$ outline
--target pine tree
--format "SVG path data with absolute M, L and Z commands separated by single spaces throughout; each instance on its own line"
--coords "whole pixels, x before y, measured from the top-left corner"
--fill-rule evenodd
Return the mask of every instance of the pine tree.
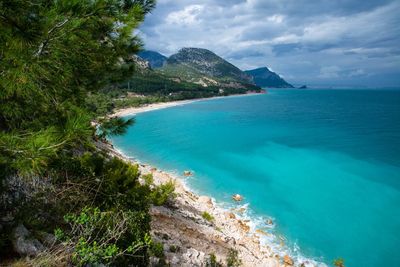
M 122 80 L 133 71 L 133 66 L 124 63 L 129 56 L 140 49 L 141 41 L 132 33 L 156 4 L 154 0 L 36 0 L 29 1 L 20 0 L 0 0 L 0 171 L 3 175 L 10 172 L 27 173 L 39 173 L 45 169 L 50 159 L 56 157 L 61 150 L 70 149 L 88 141 L 95 131 L 90 125 L 91 118 L 84 105 L 85 99 L 89 92 L 96 92 L 108 85 Z

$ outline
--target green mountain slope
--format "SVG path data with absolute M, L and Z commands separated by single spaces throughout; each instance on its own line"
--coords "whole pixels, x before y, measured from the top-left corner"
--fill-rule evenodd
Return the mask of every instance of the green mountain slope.
M 206 49 L 196 48 L 183 48 L 176 54 L 169 57 L 163 67 L 159 69 L 159 72 L 167 76 L 173 77 L 177 77 L 183 80 L 207 86 L 211 85 L 225 87 L 250 88 L 255 89 L 251 77 L 238 68 L 212 52 Z
M 168 58 L 158 52 L 147 50 L 146 50 L 138 53 L 138 56 L 145 60 L 149 62 L 150 66 L 154 69 L 159 68 L 163 66 L 167 59 Z
M 277 74 L 276 73 L 271 71 L 266 67 L 265 67 L 249 70 L 244 72 L 246 73 L 252 77 L 256 85 L 262 87 L 283 88 L 293 88 L 293 86 L 287 82 Z

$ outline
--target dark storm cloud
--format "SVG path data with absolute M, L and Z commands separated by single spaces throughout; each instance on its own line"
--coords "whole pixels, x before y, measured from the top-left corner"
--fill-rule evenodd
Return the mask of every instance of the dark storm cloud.
M 159 0 L 157 8 L 147 18 L 140 31 L 147 48 L 169 55 L 186 46 L 207 48 L 226 58 L 243 69 L 258 67 L 266 65 L 281 74 L 293 83 L 323 84 L 367 84 L 400 85 L 400 15 L 400 1 L 372 0 L 321 0 L 317 1 L 295 0 L 202 0 Z

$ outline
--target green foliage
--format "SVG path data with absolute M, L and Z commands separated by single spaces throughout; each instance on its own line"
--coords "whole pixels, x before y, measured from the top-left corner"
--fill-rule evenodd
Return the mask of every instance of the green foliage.
M 137 165 L 125 162 L 118 158 L 114 157 L 109 159 L 97 152 L 88 152 L 78 157 L 68 157 L 62 162 L 56 162 L 55 164 L 68 174 L 68 179 L 78 183 L 84 176 L 86 181 L 85 186 L 86 194 L 90 194 L 92 201 L 99 207 L 107 209 L 117 207 L 121 209 L 140 211 L 147 212 L 150 204 L 151 192 L 149 185 L 140 185 L 139 180 L 140 172 Z M 147 229 L 148 227 L 141 226 Z
M 85 102 L 88 92 L 95 92 L 117 82 L 125 80 L 127 76 L 132 74 L 134 66 L 125 62 L 128 57 L 140 49 L 141 41 L 131 33 L 143 20 L 145 15 L 154 5 L 155 1 L 151 0 L 106 1 L 100 0 L 73 0 L 47 1 L 4 0 L 0 1 L 0 77 L 0 166 L 10 172 L 34 173 L 43 172 L 49 160 L 58 156 L 60 152 L 87 141 L 94 131 L 90 130 L 90 119 Z M 106 103 L 106 107 L 88 109 L 93 113 L 101 113 L 109 109 Z
M 238 255 L 238 251 L 234 249 L 230 249 L 228 253 L 227 260 L 226 258 L 226 263 L 228 267 L 237 267 L 242 265 L 242 262 Z
M 158 242 L 153 242 L 150 249 L 152 254 L 153 255 L 158 258 L 164 258 L 164 247 L 162 243 Z
M 210 214 L 208 212 L 204 211 L 202 214 L 202 218 L 210 222 L 214 220 L 214 217 Z
M 135 67 L 128 59 L 141 48 L 141 42 L 133 33 L 155 4 L 155 0 L 68 0 L 50 1 L 0 0 L 0 179 L 12 174 L 22 181 L 26 177 L 42 177 L 48 189 L 32 195 L 28 203 L 24 202 L 14 209 L 16 219 L 39 230 L 55 231 L 55 236 L 73 250 L 74 264 L 101 263 L 123 266 L 129 265 L 142 266 L 148 263 L 148 247 L 151 242 L 149 235 L 150 223 L 149 207 L 151 190 L 149 185 L 141 185 L 138 180 L 140 174 L 137 167 L 115 158 L 110 158 L 93 148 L 96 129 L 90 123 L 97 116 L 103 116 L 115 106 L 102 91 L 106 88 L 112 88 L 126 80 L 135 71 Z M 122 134 L 133 121 L 115 118 L 101 121 L 100 137 Z
M 214 253 L 210 253 L 212 254 L 209 254 L 209 258 L 207 262 L 206 263 L 206 267 L 221 267 L 223 266 L 221 262 L 217 261 L 216 255 Z
M 339 267 L 345 267 L 344 260 L 345 259 L 339 258 L 337 260 L 336 258 L 333 262 L 334 266 Z
M 168 182 L 160 185 L 153 188 L 152 192 L 150 194 L 151 203 L 157 206 L 161 206 L 167 203 L 167 201 L 171 199 L 176 197 L 176 194 L 174 193 L 175 189 L 175 184 L 172 180 Z
M 70 228 L 69 233 L 65 234 L 61 230 L 57 229 L 55 233 L 58 239 L 65 240 L 65 244 L 73 247 L 72 261 L 79 266 L 83 266 L 87 264 L 108 264 L 112 263 L 127 264 L 142 264 L 146 262 L 147 248 L 152 244 L 150 236 L 146 233 L 142 233 L 136 226 L 138 220 L 141 220 L 140 215 L 131 211 L 116 211 L 110 210 L 106 211 L 102 211 L 98 208 L 85 207 L 79 214 L 68 214 L 64 216 L 64 220 L 69 224 Z
M 88 96 L 85 100 L 85 105 L 88 111 L 92 113 L 95 116 L 104 116 L 112 111 L 114 107 L 114 104 L 112 100 L 110 95 L 107 95 L 103 93 L 92 93 L 88 95 Z
M 54 235 L 56 239 L 60 241 L 64 241 L 66 237 L 65 234 L 63 230 L 59 228 L 56 228 L 54 231 Z
M 98 134 L 100 138 L 104 138 L 117 135 L 121 135 L 125 133 L 127 130 L 129 126 L 133 125 L 135 121 L 134 118 L 130 118 L 126 120 L 122 118 L 118 117 L 113 117 L 101 121 L 100 127 L 98 128 L 99 134 Z
M 81 109 L 74 108 L 69 111 L 65 121 L 60 126 L 50 126 L 46 128 L 35 131 L 19 133 L 17 129 L 9 132 L 0 132 L 0 148 L 2 151 L 0 158 L 0 164 L 6 165 L 11 169 L 16 170 L 20 173 L 42 173 L 47 166 L 49 161 L 58 155 L 61 149 L 72 148 L 89 141 L 90 136 L 94 133 L 89 123 L 89 116 Z
M 150 172 L 149 174 L 143 175 L 142 176 L 143 181 L 144 179 L 145 185 L 149 186 L 153 185 L 154 179 L 152 174 Z

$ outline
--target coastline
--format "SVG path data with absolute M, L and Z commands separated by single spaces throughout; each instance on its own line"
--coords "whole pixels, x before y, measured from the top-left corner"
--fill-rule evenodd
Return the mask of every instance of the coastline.
M 150 212 L 152 219 L 151 225 L 153 239 L 163 243 L 167 261 L 173 266 L 203 266 L 210 253 L 214 253 L 218 260 L 224 263 L 230 248 L 239 251 L 239 257 L 242 261 L 242 267 L 263 266 L 267 267 L 294 266 L 295 262 L 290 256 L 275 250 L 270 246 L 261 243 L 262 235 L 271 235 L 262 229 L 252 230 L 250 226 L 250 221 L 242 218 L 245 207 L 238 205 L 237 209 L 229 210 L 222 208 L 211 198 L 207 196 L 199 196 L 191 191 L 180 178 L 151 166 L 129 158 L 110 145 L 101 143 L 97 145 L 108 152 L 109 154 L 131 163 L 138 164 L 141 174 L 153 174 L 155 186 L 171 181 L 175 182 L 175 192 L 178 196 L 166 206 L 152 206 Z M 203 212 L 209 213 L 214 219 L 209 222 L 202 217 Z M 179 251 L 172 253 L 170 247 L 180 247 Z
M 211 100 L 219 99 L 224 98 L 240 97 L 257 95 L 264 94 L 266 93 L 248 93 L 246 94 L 237 94 L 226 96 L 221 96 L 205 98 L 192 99 L 188 100 L 180 100 L 176 101 L 164 102 L 154 103 L 137 107 L 131 107 L 119 109 L 114 111 L 109 117 L 120 117 L 139 114 L 140 113 L 147 112 L 155 110 L 163 109 L 171 107 L 183 105 L 195 102 Z
M 151 207 L 150 213 L 152 217 L 152 235 L 155 240 L 163 243 L 167 262 L 173 266 L 203 266 L 210 254 L 214 253 L 218 261 L 225 262 L 229 249 L 237 250 L 243 266 L 287 267 L 292 266 L 327 266 L 322 263 L 296 255 L 292 255 L 284 243 L 284 238 L 268 231 L 275 226 L 264 220 L 262 226 L 245 216 L 247 209 L 243 203 L 232 201 L 234 207 L 228 208 L 224 207 L 209 196 L 200 196 L 187 187 L 183 179 L 184 175 L 174 174 L 160 170 L 150 165 L 142 163 L 137 159 L 130 158 L 111 145 L 101 143 L 100 146 L 113 156 L 138 165 L 141 174 L 152 174 L 156 185 L 162 184 L 174 180 L 177 197 L 167 206 Z M 126 116 L 195 102 L 214 99 L 223 97 L 209 98 L 159 103 L 133 108 L 128 108 L 116 111 L 112 116 Z M 214 218 L 211 222 L 206 220 L 201 216 L 205 212 L 209 213 Z M 180 247 L 179 251 L 171 252 L 171 247 Z M 236 96 L 247 96 L 255 94 L 235 95 Z

